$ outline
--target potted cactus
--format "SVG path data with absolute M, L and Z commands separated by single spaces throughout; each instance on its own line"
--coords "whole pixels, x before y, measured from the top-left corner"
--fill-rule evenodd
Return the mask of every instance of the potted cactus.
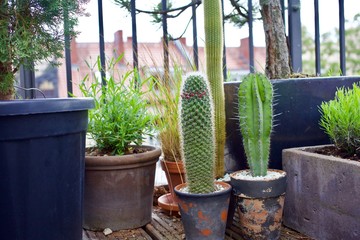
M 214 114 L 208 82 L 202 74 L 198 73 L 190 73 L 184 80 L 181 90 L 181 95 L 179 111 L 180 121 L 180 126 L 181 148 L 185 166 L 186 183 L 175 186 L 175 192 L 178 198 L 180 211 L 184 227 L 185 233 L 187 239 L 224 239 L 228 208 L 230 199 L 231 186 L 224 182 L 215 182 L 214 172 L 215 158 L 214 119 Z
M 359 239 L 360 218 L 359 201 L 355 200 L 360 198 L 360 163 L 359 159 L 360 153 L 360 90 L 359 83 L 354 83 L 352 87 L 344 87 L 338 88 L 333 99 L 328 101 L 324 101 L 319 105 L 320 119 L 319 123 L 321 127 L 333 143 L 329 145 L 320 145 L 283 149 L 283 168 L 288 174 L 286 194 L 287 194 L 284 209 L 284 224 L 315 239 L 334 239 L 334 235 L 338 239 Z
M 239 215 L 240 226 L 244 239 L 278 239 L 280 235 L 286 178 L 286 174 L 283 170 L 268 169 L 268 165 L 270 149 L 270 136 L 272 132 L 273 122 L 273 88 L 271 83 L 265 75 L 257 73 L 251 73 L 243 79 L 238 91 L 239 101 L 239 119 L 241 132 L 246 156 L 249 169 L 241 170 L 230 174 L 231 184 L 237 197 L 237 204 Z

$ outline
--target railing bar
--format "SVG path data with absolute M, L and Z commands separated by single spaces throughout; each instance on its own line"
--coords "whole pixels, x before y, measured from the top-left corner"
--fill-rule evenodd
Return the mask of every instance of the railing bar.
M 105 87 L 106 83 L 106 79 L 105 70 L 106 72 L 105 65 L 105 52 L 104 33 L 103 14 L 103 7 L 102 0 L 98 0 L 98 12 L 99 30 L 99 41 L 100 55 L 101 71 L 100 69 L 101 75 L 102 83 Z
M 345 49 L 345 26 L 344 7 L 344 0 L 339 0 L 339 34 L 340 52 L 340 63 L 341 75 L 344 76 L 346 75 L 346 68 Z
M 319 4 L 318 0 L 314 0 L 314 16 L 315 34 L 315 59 L 316 71 L 316 75 L 319 76 L 321 75 L 321 67 L 320 60 L 321 62 L 320 51 L 320 36 L 319 17 Z
M 192 0 L 193 3 L 192 8 L 192 14 L 193 32 L 193 50 L 194 58 L 195 70 L 199 70 L 199 63 L 198 50 L 197 33 L 197 22 L 196 7 L 196 3 L 195 5 L 196 0 Z
M 254 53 L 253 36 L 253 23 L 252 4 L 252 0 L 248 0 L 248 14 L 249 18 L 248 21 L 249 39 L 249 69 L 252 74 L 255 70 L 254 63 Z

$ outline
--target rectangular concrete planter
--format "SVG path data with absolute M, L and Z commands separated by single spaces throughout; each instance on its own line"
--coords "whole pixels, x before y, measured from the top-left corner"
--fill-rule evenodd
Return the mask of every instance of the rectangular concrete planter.
M 287 173 L 287 185 L 283 220 L 285 225 L 300 232 L 316 239 L 342 239 L 351 240 L 360 239 L 360 162 L 353 161 L 314 153 L 314 150 L 323 146 L 317 146 L 313 147 L 308 147 L 284 149 L 282 154 L 283 164 L 283 168 Z

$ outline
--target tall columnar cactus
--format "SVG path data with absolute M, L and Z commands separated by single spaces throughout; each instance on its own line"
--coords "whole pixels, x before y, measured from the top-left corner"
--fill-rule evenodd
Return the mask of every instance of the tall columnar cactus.
M 211 94 L 209 88 L 208 83 L 205 77 L 199 73 L 191 73 L 186 77 L 181 90 L 181 95 L 179 111 L 180 111 L 180 127 L 181 145 L 186 171 L 186 179 L 189 188 L 189 192 L 194 193 L 206 193 L 214 191 L 214 178 L 215 144 L 214 140 L 213 115 L 214 115 L 211 98 Z
M 249 167 L 253 176 L 265 176 L 267 173 L 268 162 L 270 153 L 270 136 L 272 131 L 273 113 L 272 105 L 273 97 L 273 90 L 272 85 L 267 77 L 262 74 L 256 73 L 254 74 L 250 74 L 245 77 L 240 85 L 238 93 L 239 99 L 239 114 L 240 128 L 243 140 L 243 143 Z
M 206 71 L 209 82 L 214 104 L 215 114 L 215 130 L 216 146 L 215 173 L 216 177 L 222 177 L 224 173 L 224 151 L 226 134 L 225 129 L 225 102 L 223 82 L 223 32 L 222 9 L 221 0 L 203 0 L 204 11 L 205 43 L 206 67 Z

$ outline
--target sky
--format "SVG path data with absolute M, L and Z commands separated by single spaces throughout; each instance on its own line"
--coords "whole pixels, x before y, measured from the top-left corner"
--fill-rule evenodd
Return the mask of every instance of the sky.
M 113 0 L 103 0 L 104 32 L 106 42 L 112 42 L 114 38 L 114 31 L 123 30 L 124 40 L 131 35 L 131 15 L 115 4 Z M 90 15 L 89 17 L 80 17 L 77 29 L 80 33 L 76 40 L 79 42 L 99 42 L 98 25 L 98 0 L 91 0 L 86 7 L 87 11 Z M 162 30 L 159 25 L 154 25 L 151 21 L 152 18 L 147 14 L 141 13 L 137 15 L 137 28 L 138 42 L 160 42 L 162 35 Z M 320 18 L 320 33 L 328 32 L 338 26 L 338 0 L 319 0 Z M 225 45 L 235 47 L 240 45 L 240 39 L 248 36 L 248 28 L 244 27 L 240 29 L 230 24 L 225 24 Z M 168 20 L 168 32 L 174 37 L 179 37 L 185 31 L 185 27 L 191 16 L 191 9 L 189 8 L 177 18 Z M 310 32 L 314 31 L 314 0 L 301 0 L 301 20 L 303 25 L 305 25 Z M 360 7 L 359 0 L 345 0 L 345 19 L 351 20 L 356 13 L 360 13 Z M 265 46 L 263 27 L 261 22 L 257 22 L 253 23 L 254 43 L 255 46 Z M 198 42 L 200 46 L 204 45 L 203 17 L 202 4 L 197 8 L 197 20 Z M 152 10 L 153 6 L 157 4 L 160 0 L 136 0 L 136 8 L 143 10 Z M 183 35 L 187 40 L 187 45 L 192 45 L 192 22 L 189 27 Z M 178 7 L 188 3 L 190 0 L 186 1 L 182 0 L 173 0 L 174 6 Z M 225 9 L 229 8 L 227 0 L 225 0 Z M 255 4 L 257 0 L 252 0 Z

